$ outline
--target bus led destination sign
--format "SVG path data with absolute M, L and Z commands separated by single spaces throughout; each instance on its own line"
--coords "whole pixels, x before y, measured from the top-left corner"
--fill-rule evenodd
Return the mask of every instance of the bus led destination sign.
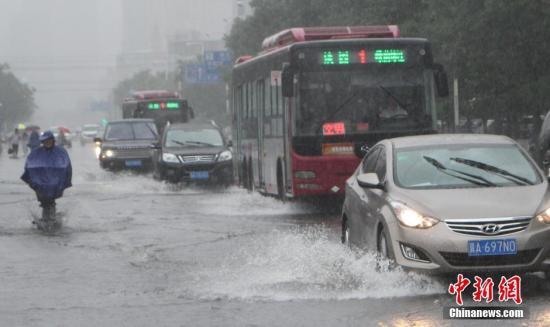
M 373 63 L 378 64 L 385 64 L 406 63 L 406 51 L 401 49 L 374 49 L 370 50 L 362 49 L 355 50 L 335 49 L 328 50 L 321 50 L 320 63 L 323 65 L 338 65 L 361 64 L 369 64 Z
M 180 103 L 178 102 L 173 101 L 170 101 L 166 102 L 152 102 L 148 104 L 147 108 L 150 110 L 159 110 L 161 109 L 176 110 L 180 108 Z

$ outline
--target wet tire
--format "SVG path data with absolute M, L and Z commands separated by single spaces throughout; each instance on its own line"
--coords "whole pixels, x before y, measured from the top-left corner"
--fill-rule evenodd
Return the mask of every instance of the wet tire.
M 246 187 L 249 192 L 253 192 L 254 190 L 254 183 L 252 162 L 250 160 L 249 163 L 247 166 L 247 187 Z
M 350 233 L 350 229 L 348 224 L 347 222 L 347 218 L 343 217 L 342 220 L 342 227 L 341 242 L 346 246 L 351 248 L 351 244 L 349 238 Z
M 382 228 L 379 233 L 377 244 L 377 249 L 379 254 L 381 258 L 393 260 L 393 254 L 390 247 L 388 243 L 390 241 L 389 240 L 386 233 L 384 228 Z
M 248 171 L 246 161 L 247 160 L 243 160 L 243 162 L 241 166 L 241 172 L 240 181 L 239 179 L 240 184 L 243 188 L 247 188 L 248 182 L 248 175 L 247 177 Z
M 277 166 L 277 198 L 283 202 L 285 202 L 289 199 L 287 199 L 285 190 L 284 185 L 282 168 L 280 162 L 279 162 Z
M 162 171 L 158 169 L 154 169 L 153 172 L 153 178 L 158 181 L 160 181 L 164 180 L 164 175 Z
M 381 264 L 381 261 L 377 262 L 376 271 L 383 272 L 392 271 L 398 268 L 399 265 L 396 263 L 393 251 L 389 243 L 390 242 L 386 232 L 383 228 L 380 230 L 379 235 L 377 242 L 377 246 L 378 254 L 380 259 L 389 261 L 389 264 Z

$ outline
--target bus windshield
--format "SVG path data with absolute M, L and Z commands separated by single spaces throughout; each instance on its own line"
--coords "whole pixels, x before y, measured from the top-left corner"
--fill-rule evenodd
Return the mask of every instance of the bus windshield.
M 296 117 L 296 135 L 334 135 L 357 134 L 389 130 L 416 129 L 431 125 L 431 110 L 427 95 L 431 90 L 429 74 L 425 73 L 422 69 L 413 67 L 397 68 L 371 66 L 367 69 L 347 70 L 331 70 L 302 72 L 299 79 L 300 103 Z

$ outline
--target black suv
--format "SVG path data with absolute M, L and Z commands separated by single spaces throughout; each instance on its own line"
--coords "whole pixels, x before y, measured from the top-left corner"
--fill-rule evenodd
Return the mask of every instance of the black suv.
M 184 123 L 182 124 L 174 124 L 166 127 L 160 142 L 153 146 L 153 175 L 156 179 L 167 180 L 174 183 L 181 182 L 210 182 L 227 186 L 233 183 L 233 172 L 231 142 L 226 140 L 218 127 L 213 124 L 199 123 Z
M 155 125 L 153 119 L 127 119 L 109 122 L 106 127 L 102 138 L 95 138 L 94 140 L 99 147 L 99 160 L 101 168 L 106 169 L 144 169 L 146 170 L 151 168 L 151 144 L 158 142 L 158 133 Z

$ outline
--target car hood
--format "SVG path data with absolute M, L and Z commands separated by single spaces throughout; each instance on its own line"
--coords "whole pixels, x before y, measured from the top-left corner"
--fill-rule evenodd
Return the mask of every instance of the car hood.
M 197 147 L 175 148 L 164 148 L 163 151 L 165 153 L 172 153 L 178 155 L 214 155 L 226 150 L 226 148 L 221 146 L 219 147 Z
M 103 141 L 101 146 L 104 148 L 109 148 L 113 149 L 122 148 L 143 148 L 150 147 L 153 142 L 154 144 L 154 140 L 119 140 L 115 141 Z
M 544 182 L 538 185 L 528 186 L 450 189 L 446 190 L 418 190 L 398 189 L 390 193 L 391 198 L 402 202 L 424 214 L 443 220 L 449 219 L 486 218 L 532 216 L 547 208 L 541 208 L 550 204 L 550 200 L 547 190 L 548 184 Z

